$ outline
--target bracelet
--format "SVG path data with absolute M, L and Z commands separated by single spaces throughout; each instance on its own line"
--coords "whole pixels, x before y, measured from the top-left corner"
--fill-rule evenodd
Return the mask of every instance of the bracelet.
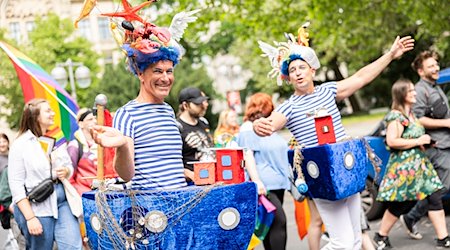
M 35 216 L 32 217 L 28 219 L 26 219 L 27 222 L 37 217 Z

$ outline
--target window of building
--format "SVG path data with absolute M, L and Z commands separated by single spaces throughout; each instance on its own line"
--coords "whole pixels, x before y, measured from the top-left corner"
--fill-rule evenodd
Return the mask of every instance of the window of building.
M 85 38 L 90 41 L 92 41 L 92 37 L 91 33 L 89 20 L 83 20 L 81 21 L 80 21 L 78 25 L 79 25 L 78 31 L 80 35 L 81 36 Z
M 107 18 L 99 18 L 98 21 L 99 35 L 99 39 L 102 40 L 108 40 L 112 38 L 112 37 L 109 30 L 109 22 Z
M 15 40 L 19 43 L 21 38 L 20 29 L 20 23 L 18 22 L 12 22 L 9 24 L 10 28 L 9 26 L 10 33 L 10 37 Z
M 26 29 L 28 33 L 34 30 L 35 26 L 35 25 L 34 21 L 27 21 L 26 24 Z

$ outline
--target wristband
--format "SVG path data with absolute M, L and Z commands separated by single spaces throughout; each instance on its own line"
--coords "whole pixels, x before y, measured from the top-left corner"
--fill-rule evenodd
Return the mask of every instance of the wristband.
M 27 222 L 37 217 L 35 216 L 32 217 L 28 219 L 26 219 Z

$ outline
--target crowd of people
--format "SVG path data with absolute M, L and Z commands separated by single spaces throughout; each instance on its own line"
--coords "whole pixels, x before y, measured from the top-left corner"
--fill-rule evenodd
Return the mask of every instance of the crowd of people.
M 4 243 L 6 247 L 19 243 L 20 248 L 37 249 L 50 249 L 55 245 L 70 249 L 82 249 L 82 242 L 77 218 L 71 212 L 66 200 L 62 179 L 68 178 L 80 194 L 92 190 L 92 180 L 87 177 L 96 175 L 97 145 L 117 148 L 116 170 L 125 181 L 132 181 L 132 188 L 179 188 L 193 184 L 193 166 L 188 162 L 205 160 L 212 156 L 209 152 L 212 147 L 244 147 L 247 165 L 248 179 L 257 183 L 259 195 L 265 195 L 276 208 L 274 221 L 263 243 L 265 249 L 285 249 L 287 240 L 286 217 L 283 207 L 285 191 L 290 189 L 289 175 L 290 167 L 287 157 L 288 142 L 275 132 L 286 125 L 298 141 L 317 146 L 317 136 L 305 129 L 309 123 L 298 116 L 315 107 L 327 106 L 333 118 L 337 139 L 346 136 L 335 103 L 330 98 L 338 100 L 347 97 L 372 80 L 391 61 L 412 48 L 412 40 L 408 37 L 395 40 L 390 52 L 345 80 L 314 86 L 312 79 L 318 67 L 318 60 L 311 48 L 302 52 L 309 54 L 309 61 L 291 55 L 289 64 L 281 73 L 286 75 L 294 87 L 292 98 L 275 108 L 271 96 L 264 93 L 255 93 L 248 99 L 241 126 L 234 110 L 228 109 L 221 112 L 216 130 L 212 133 L 205 116 L 209 98 L 197 87 L 189 87 L 180 91 L 178 116 L 164 100 L 174 80 L 173 68 L 177 61 L 159 60 L 136 72 L 142 84 L 139 96 L 118 110 L 114 118 L 114 127 L 97 126 L 93 110 L 82 108 L 77 115 L 79 129 L 75 134 L 75 139 L 69 142 L 66 150 L 58 150 L 57 154 L 42 149 L 39 139 L 54 122 L 54 113 L 46 100 L 34 99 L 25 104 L 17 137 L 10 149 L 9 138 L 4 134 L 0 134 L 0 184 L 4 185 L 5 175 L 11 199 L 7 204 L 0 198 L 1 203 L 10 213 L 11 234 Z M 390 148 L 391 154 L 377 199 L 388 204 L 378 232 L 374 233 L 374 243 L 378 250 L 392 247 L 388 234 L 397 220 L 401 221 L 413 239 L 422 239 L 415 224 L 427 211 L 436 232 L 438 247 L 450 247 L 450 240 L 446 226 L 441 198 L 448 190 L 447 142 L 444 138 L 449 135 L 447 126 L 449 115 L 447 98 L 435 84 L 439 68 L 435 53 L 427 51 L 420 54 L 413 64 L 422 79 L 416 85 L 403 78 L 392 85 L 392 110 L 384 117 L 387 124 L 386 143 Z M 359 193 L 341 200 L 307 199 L 311 210 L 311 221 L 308 240 L 310 249 L 319 249 L 323 222 L 330 242 L 321 249 L 373 249 L 371 243 L 363 245 L 362 233 L 365 222 L 361 210 Z M 55 190 L 44 202 L 36 203 L 27 199 L 27 192 L 50 176 Z M 144 160 L 144 154 L 158 155 L 158 160 L 151 164 Z M 29 161 L 29 152 L 33 152 L 33 161 Z M 156 136 L 148 138 L 149 131 Z
M 274 219 L 263 243 L 265 249 L 285 249 L 287 241 L 287 216 L 283 208 L 285 193 L 291 189 L 290 175 L 291 171 L 287 156 L 288 142 L 276 132 L 286 127 L 298 143 L 308 147 L 319 146 L 313 118 L 306 114 L 324 108 L 332 118 L 335 135 L 338 141 L 347 138 L 337 104 L 374 80 L 391 62 L 414 48 L 414 40 L 408 36 L 396 38 L 389 50 L 376 60 L 346 79 L 315 85 L 313 79 L 321 64 L 314 50 L 300 43 L 288 42 L 289 51 L 279 49 L 278 64 L 271 63 L 280 78 L 290 83 L 293 88 L 291 97 L 276 108 L 271 96 L 265 93 L 254 93 L 247 101 L 242 124 L 238 123 L 238 113 L 229 108 L 220 114 L 218 126 L 212 134 L 209 122 L 204 118 L 208 105 L 209 97 L 197 87 L 184 88 L 178 93 L 179 114 L 165 101 L 175 83 L 174 70 L 181 57 L 179 46 L 163 41 L 157 49 L 148 51 L 146 47 L 126 42 L 122 48 L 127 53 L 128 70 L 137 77 L 140 83 L 138 96 L 115 111 L 112 127 L 98 125 L 93 110 L 82 108 L 77 115 L 79 129 L 74 134 L 75 139 L 53 151 L 46 147 L 52 140 L 43 140 L 48 129 L 54 124 L 55 113 L 45 99 L 33 99 L 25 103 L 17 136 L 9 148 L 9 138 L 0 133 L 0 177 L 1 196 L 2 213 L 9 214 L 8 220 L 13 233 L 5 244 L 12 243 L 16 239 L 22 249 L 52 249 L 55 244 L 60 249 L 83 249 L 83 243 L 79 218 L 71 209 L 65 184 L 68 179 L 80 194 L 92 190 L 92 177 L 97 175 L 97 147 L 115 148 L 114 169 L 123 181 L 130 182 L 132 189 L 178 189 L 194 184 L 193 161 L 213 160 L 212 147 L 241 147 L 245 149 L 247 180 L 255 182 L 259 195 L 266 196 L 276 209 Z M 421 79 L 415 86 L 410 80 L 400 80 L 392 85 L 392 109 L 385 118 L 387 125 L 386 141 L 391 153 L 377 199 L 386 203 L 388 208 L 383 217 L 380 228 L 374 235 L 374 243 L 378 249 L 390 248 L 389 232 L 397 220 L 401 221 L 410 236 L 416 239 L 422 238 L 415 225 L 422 216 L 427 213 L 435 229 L 437 237 L 436 246 L 450 248 L 450 240 L 445 222 L 442 200 L 442 195 L 450 189 L 450 115 L 447 97 L 436 84 L 439 68 L 436 55 L 428 51 L 419 54 L 413 65 Z M 306 197 L 311 216 L 308 238 L 309 249 L 374 249 L 372 243 L 366 240 L 368 227 L 361 206 L 360 193 L 354 193 L 345 198 L 336 200 Z M 330 241 L 321 248 L 322 226 L 324 226 Z M 43 198 L 30 195 L 42 187 L 46 194 Z M 10 197 L 4 201 L 3 187 L 7 187 Z M 145 29 L 138 42 L 151 36 Z

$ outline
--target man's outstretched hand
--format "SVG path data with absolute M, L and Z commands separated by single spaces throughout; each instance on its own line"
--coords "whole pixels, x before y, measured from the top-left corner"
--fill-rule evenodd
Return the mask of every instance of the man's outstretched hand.
M 411 36 L 406 36 L 401 38 L 398 36 L 397 36 L 390 50 L 390 51 L 392 54 L 393 59 L 396 59 L 400 57 L 405 53 L 408 51 L 412 50 L 414 47 L 414 38 L 413 40 Z
M 96 143 L 104 147 L 112 147 L 116 148 L 125 145 L 127 141 L 126 142 L 126 137 L 118 130 L 112 127 L 96 125 L 92 127 L 90 131 L 93 138 Z

